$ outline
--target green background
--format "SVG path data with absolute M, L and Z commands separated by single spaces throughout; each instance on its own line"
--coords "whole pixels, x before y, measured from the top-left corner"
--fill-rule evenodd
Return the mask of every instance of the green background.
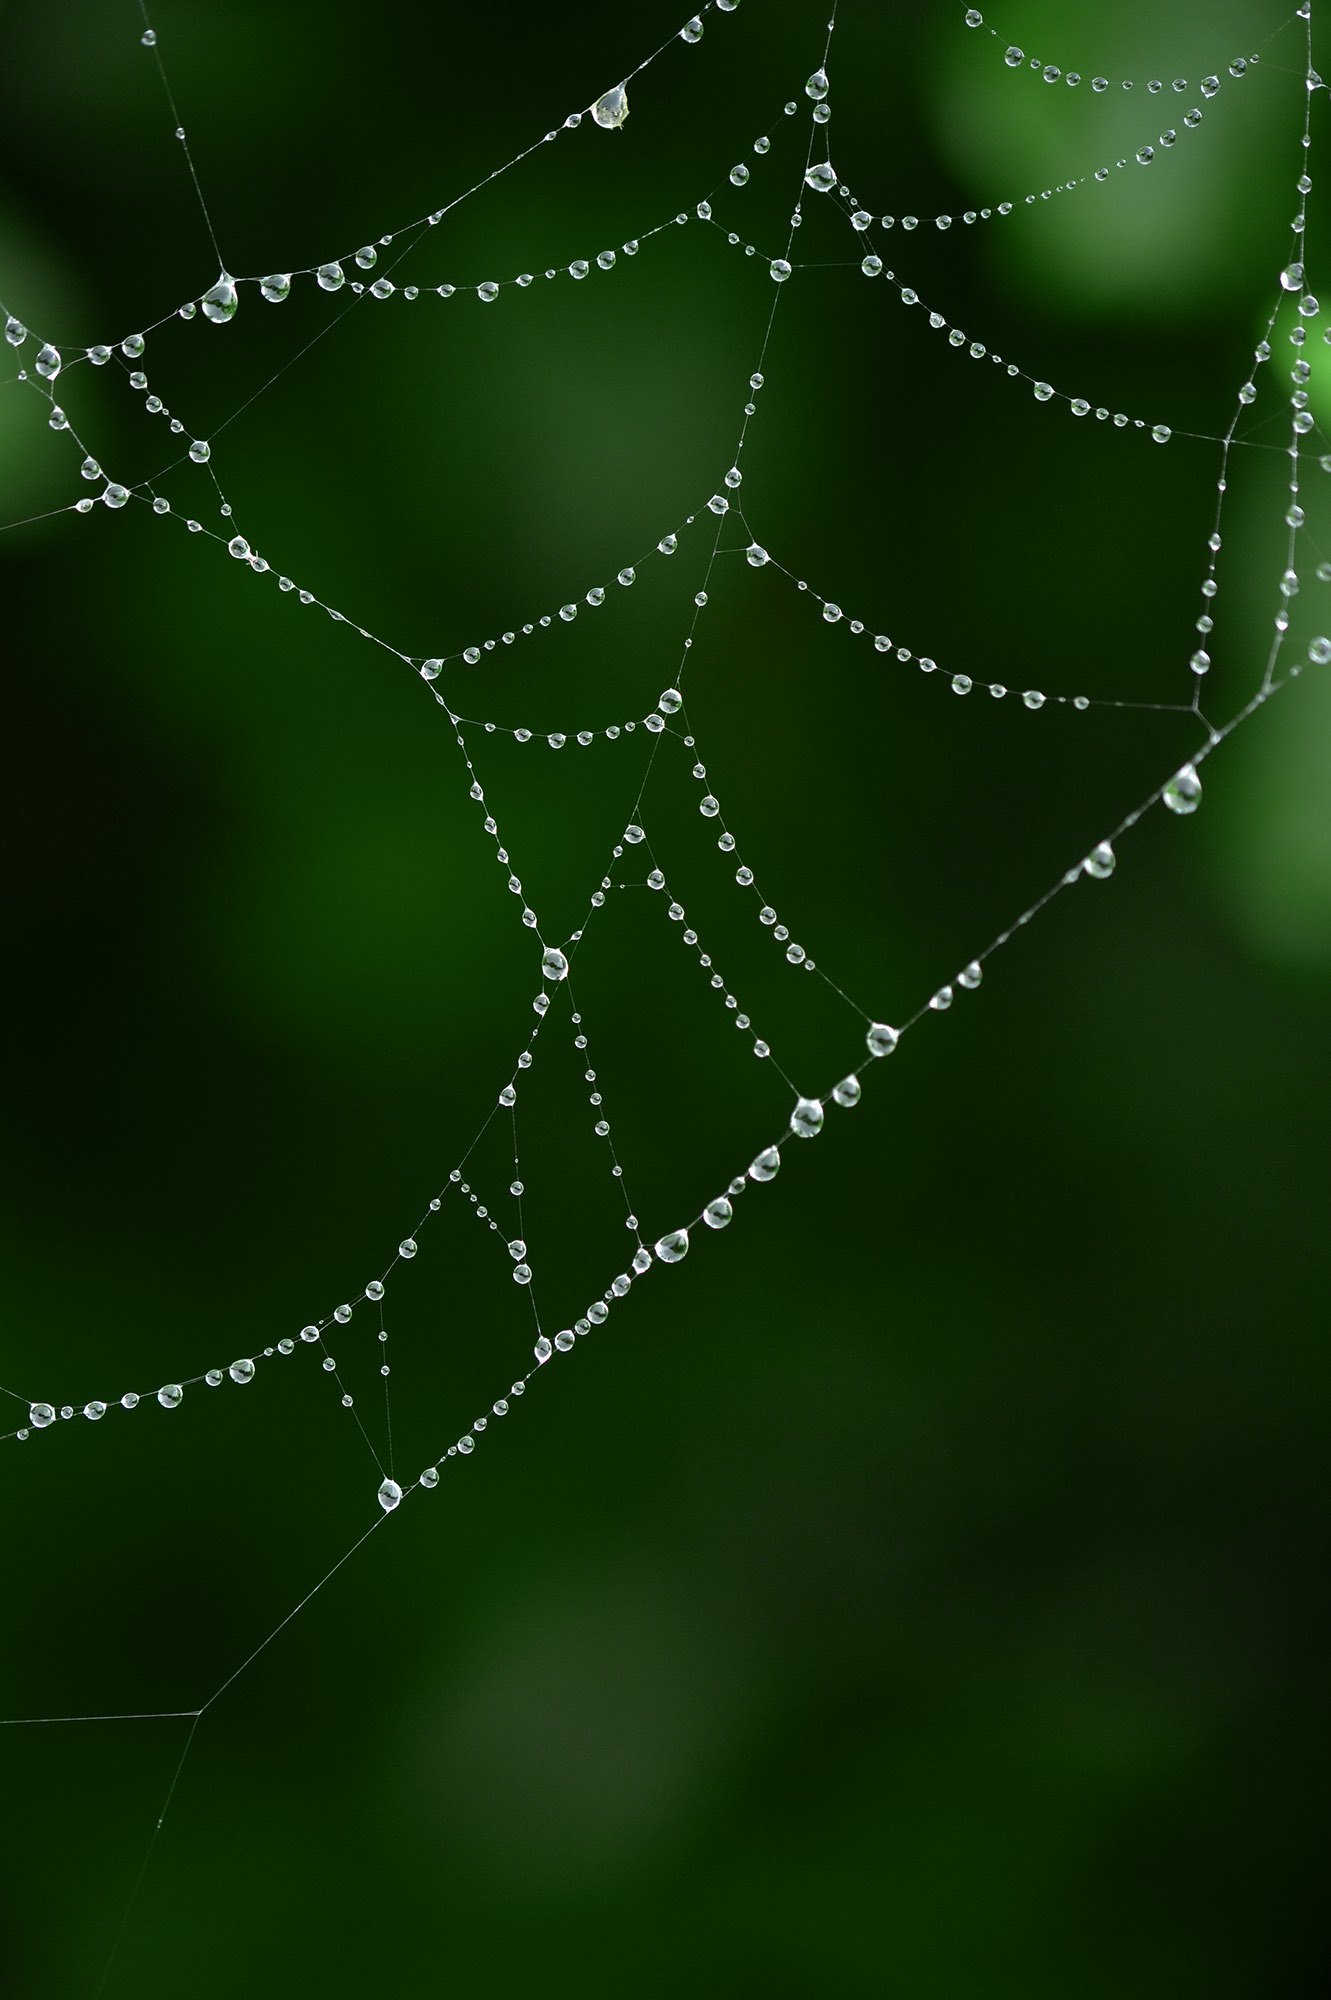
M 656 1273 L 440 1482 L 401 1507 L 207 1715 L 191 1749 L 105 1988 L 107 1995 L 644 1993 L 1211 2000 L 1321 1991 L 1312 1822 L 1323 1794 L 1313 1572 L 1324 1542 L 1331 689 L 1311 674 L 1208 762 L 1197 816 L 1147 815 L 1107 884 L 1079 883 L 902 1050 L 678 1271 Z M 458 1159 L 531 1026 L 535 963 L 441 714 L 394 660 L 138 503 L 0 535 L 8 678 L 10 1188 L 1 1382 L 76 1406 L 252 1353 L 360 1291 Z M 986 225 L 879 239 L 880 253 L 952 321 L 1063 389 L 1175 428 L 1169 447 L 1046 408 L 848 267 L 798 273 L 781 294 L 741 496 L 753 531 L 797 576 L 953 672 L 1071 693 L 1184 702 L 1217 468 L 1222 431 L 1287 255 L 1302 118 L 1302 28 L 1287 28 L 1167 158 Z M 608 585 L 608 603 L 446 682 L 463 712 L 542 730 L 640 717 L 676 676 L 712 529 L 706 516 L 627 593 L 611 581 L 718 486 L 774 294 L 761 264 L 694 220 L 581 284 L 359 307 L 275 382 L 271 378 L 342 307 L 304 283 L 279 310 L 246 287 L 233 325 L 164 325 L 144 357 L 152 388 L 207 438 L 241 532 L 279 569 L 410 653 L 448 652 Z M 745 860 L 818 963 L 877 1018 L 904 1019 L 1197 747 L 1186 717 L 967 700 L 834 629 L 782 577 L 722 556 L 688 670 L 689 719 Z M 376 1519 L 376 1467 L 305 1348 L 258 1379 L 4 1448 L 3 1716 L 197 1707 Z M 679 25 L 675 7 L 163 4 L 155 25 L 227 263 L 238 276 L 322 261 L 440 204 L 600 91 Z M 6 304 L 74 349 L 156 320 L 216 273 L 134 6 L 61 0 L 0 15 L 0 260 Z M 812 0 L 748 0 L 638 78 L 623 134 L 571 133 L 449 216 L 393 274 L 428 285 L 566 265 L 717 194 L 717 216 L 769 254 L 783 248 L 825 18 Z M 962 8 L 846 5 L 833 41 L 831 158 L 867 208 L 929 214 L 1018 197 L 1135 150 L 1198 98 L 1048 89 L 961 26 Z M 785 1122 L 789 1095 L 738 1034 L 651 893 L 625 890 L 589 931 L 573 982 L 645 1235 L 691 1216 Z M 0 1985 L 19 2000 L 95 1993 L 189 1725 L 152 1722 L 0 1730 L 5 1836 Z M 389 1284 L 395 1467 L 411 1477 L 528 1365 L 532 1314 L 497 1242 L 455 1212 Z M 675 895 L 799 1088 L 821 1093 L 863 1053 L 859 1017 L 784 962 L 716 856 L 682 749 L 665 745 L 641 812 Z M 548 1328 L 586 1308 L 631 1250 L 559 1006 L 519 1103 L 528 1242 Z M 581 750 L 480 740 L 477 768 L 544 929 L 567 935 L 638 789 L 643 737 Z M 1064 67 L 1196 79 L 1281 24 L 1267 0 L 1082 10 L 1005 0 L 1000 30 Z M 1259 684 L 1284 555 L 1284 457 L 1235 452 L 1208 709 L 1223 722 Z M 115 366 L 62 377 L 57 397 L 114 477 L 144 480 L 175 454 Z M 85 488 L 30 388 L 0 389 L 4 520 L 65 506 Z M 1328 628 L 1326 501 L 1311 454 L 1294 639 Z M 362 1310 L 334 1351 L 378 1442 L 378 1351 Z M 1289 313 L 1246 437 L 1280 445 Z M 811 196 L 799 255 L 844 260 L 847 238 Z M 511 1167 L 496 1125 L 472 1166 L 498 1213 Z M 186 464 L 160 490 L 217 525 L 206 474 Z

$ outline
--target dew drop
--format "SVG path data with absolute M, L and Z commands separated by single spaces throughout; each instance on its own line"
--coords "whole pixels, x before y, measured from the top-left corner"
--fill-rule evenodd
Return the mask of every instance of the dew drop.
M 183 1398 L 183 1386 L 177 1383 L 169 1383 L 161 1386 L 157 1392 L 157 1399 L 162 1408 L 171 1409 L 178 1407 Z
M 703 1220 L 710 1229 L 719 1230 L 728 1226 L 733 1217 L 733 1208 L 729 1199 L 723 1196 L 715 1199 L 708 1204 L 703 1213 Z
M 873 1023 L 866 1033 L 866 1043 L 872 1057 L 879 1058 L 892 1053 L 898 1045 L 899 1032 L 892 1027 L 881 1023 Z
M 1182 767 L 1163 789 L 1163 802 L 1168 810 L 1178 816 L 1185 816 L 1195 812 L 1200 802 L 1202 791 L 1201 781 L 1193 765 L 1189 763 Z
M 393 1478 L 385 1478 L 378 1490 L 378 1501 L 385 1513 L 390 1513 L 399 1505 L 403 1497 L 402 1487 Z
M 1085 859 L 1082 865 L 1085 874 L 1095 880 L 1104 880 L 1113 874 L 1116 864 L 1116 857 L 1109 842 L 1100 842 Z
M 858 1078 L 852 1074 L 842 1079 L 834 1088 L 833 1095 L 835 1102 L 843 1108 L 850 1108 L 859 1103 L 862 1095 L 862 1088 Z
M 202 297 L 200 304 L 205 317 L 213 323 L 226 323 L 234 317 L 239 303 L 236 285 L 227 273 L 222 272 L 217 281 Z
M 769 1182 L 775 1178 L 780 1169 L 780 1152 L 775 1146 L 764 1149 L 754 1160 L 748 1170 L 748 1177 L 759 1184 Z
M 591 108 L 592 120 L 601 128 L 609 130 L 620 130 L 629 115 L 627 85 L 620 83 L 602 95 Z
M 799 1098 L 791 1114 L 790 1129 L 794 1135 L 806 1138 L 816 1137 L 824 1125 L 824 1112 L 822 1104 L 817 1099 Z

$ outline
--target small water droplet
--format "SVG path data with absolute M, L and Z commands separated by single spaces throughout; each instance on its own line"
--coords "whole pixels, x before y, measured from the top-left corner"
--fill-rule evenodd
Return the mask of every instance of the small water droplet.
M 1201 800 L 1202 784 L 1194 766 L 1189 763 L 1182 767 L 1166 785 L 1162 794 L 1163 802 L 1168 810 L 1179 816 L 1185 816 L 1195 812 Z
M 1111 843 L 1101 841 L 1086 858 L 1082 865 L 1084 873 L 1095 880 L 1104 880 L 1113 874 L 1116 864 L 1116 859 Z

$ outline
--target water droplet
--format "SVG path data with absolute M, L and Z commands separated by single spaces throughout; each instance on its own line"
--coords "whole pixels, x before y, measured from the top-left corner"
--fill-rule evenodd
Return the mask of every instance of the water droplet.
M 770 267 L 770 275 L 775 282 L 782 283 L 790 277 L 792 268 L 789 262 L 783 258 L 779 258 L 772 261 Z
M 828 79 L 824 70 L 820 68 L 810 76 L 805 85 L 806 95 L 817 102 L 825 99 L 828 93 Z
M 268 302 L 276 303 L 285 301 L 289 296 L 291 288 L 291 273 L 275 273 L 260 279 L 260 293 L 262 298 Z
M 551 947 L 544 952 L 541 967 L 542 973 L 545 978 L 552 981 L 562 981 L 567 977 L 569 970 L 569 962 L 564 953 L 557 948 Z
M 380 1505 L 386 1513 L 393 1511 L 399 1504 L 403 1497 L 402 1487 L 392 1478 L 384 1478 L 377 1495 Z
M 162 1385 L 157 1392 L 157 1399 L 162 1408 L 171 1409 L 178 1407 L 183 1398 L 183 1386 L 177 1383 L 170 1383 Z
M 1084 872 L 1090 877 L 1097 880 L 1107 879 L 1114 871 L 1117 859 L 1109 842 L 1100 842 L 1082 864 Z
M 662 538 L 658 545 L 658 552 L 664 555 L 670 555 L 676 552 L 678 545 L 678 537 L 672 533 Z
M 862 1093 L 862 1088 L 858 1078 L 852 1074 L 842 1079 L 834 1088 L 833 1095 L 835 1102 L 843 1108 L 850 1108 L 859 1103 Z
M 762 567 L 770 560 L 767 550 L 757 543 L 751 543 L 745 551 L 747 561 L 751 567 Z
M 689 1252 L 689 1237 L 687 1229 L 678 1229 L 665 1234 L 655 1245 L 655 1254 L 660 1261 L 669 1264 L 674 1264 L 683 1260 Z
M 30 1406 L 29 1419 L 32 1426 L 38 1429 L 46 1428 L 56 1421 L 56 1411 L 49 1403 L 37 1402 Z
M 89 1421 L 97 1421 L 105 1414 L 106 1406 L 104 1402 L 95 1399 L 84 1405 L 83 1414 Z
M 714 1230 L 719 1230 L 728 1226 L 733 1216 L 733 1208 L 730 1200 L 723 1196 L 715 1199 L 708 1204 L 703 1213 L 703 1219 L 707 1226 Z
M 335 261 L 320 266 L 316 272 L 316 279 L 319 287 L 328 292 L 334 292 L 341 288 L 345 282 L 345 274 L 340 264 Z
M 957 983 L 967 990 L 976 990 L 982 982 L 983 974 L 983 969 L 979 961 L 972 961 L 957 975 Z
M 231 1364 L 228 1371 L 232 1380 L 240 1385 L 250 1382 L 255 1376 L 255 1362 L 247 1357 L 235 1361 Z
M 58 350 L 49 343 L 45 343 L 38 352 L 35 363 L 37 373 L 45 379 L 54 380 L 60 372 L 63 361 Z
M 627 86 L 620 83 L 602 95 L 591 108 L 591 114 L 595 123 L 604 129 L 613 130 L 621 129 L 629 114 Z
M 214 323 L 226 323 L 234 317 L 238 306 L 238 293 L 234 282 L 227 273 L 222 272 L 218 280 L 202 297 L 200 304 L 205 317 Z
M 826 193 L 831 191 L 838 185 L 838 175 L 829 160 L 810 165 L 805 176 L 806 184 L 814 191 Z
M 1037 400 L 1046 402 L 1053 398 L 1054 392 L 1052 385 L 1043 381 L 1037 381 L 1034 385 L 1034 395 Z
M 759 1183 L 769 1182 L 775 1178 L 780 1168 L 780 1152 L 775 1146 L 764 1149 L 754 1160 L 748 1170 L 748 1177 Z
M 1287 267 L 1280 273 L 1280 282 L 1283 289 L 1289 292 L 1296 292 L 1302 289 L 1304 281 L 1304 265 L 1300 262 L 1294 262 Z
M 817 1099 L 799 1098 L 791 1114 L 790 1127 L 792 1133 L 803 1138 L 812 1138 L 822 1130 L 824 1122 L 824 1108 Z
M 543 1364 L 549 1360 L 553 1351 L 550 1341 L 543 1335 L 537 1339 L 533 1351 L 538 1364 Z
M 1194 812 L 1200 803 L 1202 791 L 1201 781 L 1193 765 L 1189 763 L 1182 767 L 1165 787 L 1162 796 L 1165 807 L 1176 815 L 1185 816 Z
M 866 1043 L 871 1055 L 877 1058 L 885 1056 L 893 1052 L 897 1046 L 899 1039 L 899 1031 L 883 1023 L 873 1023 L 866 1033 Z
M 701 40 L 703 35 L 703 24 L 698 16 L 693 16 L 680 31 L 680 39 L 690 44 L 695 44 Z
M 103 503 L 113 509 L 120 509 L 126 505 L 129 497 L 129 492 L 123 485 L 116 482 L 109 482 L 104 489 L 101 496 Z
M 211 455 L 210 444 L 205 440 L 194 440 L 189 447 L 189 456 L 192 461 L 199 464 L 207 463 Z

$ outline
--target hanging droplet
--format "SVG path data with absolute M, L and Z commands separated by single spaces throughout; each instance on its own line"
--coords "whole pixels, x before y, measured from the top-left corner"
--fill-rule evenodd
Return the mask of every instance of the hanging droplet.
M 684 26 L 680 31 L 680 39 L 689 44 L 697 44 L 702 38 L 704 30 L 702 20 L 696 14 Z
M 88 1420 L 95 1421 L 99 1420 L 106 1413 L 106 1406 L 104 1402 L 95 1399 L 84 1405 L 83 1414 Z
M 45 379 L 54 380 L 60 372 L 63 361 L 58 350 L 49 343 L 45 343 L 38 352 L 35 363 L 37 373 Z
M 728 1226 L 733 1217 L 733 1208 L 730 1200 L 723 1196 L 715 1199 L 708 1204 L 703 1213 L 703 1219 L 707 1226 L 714 1230 L 719 1230 Z
M 202 297 L 200 304 L 205 317 L 214 323 L 224 323 L 234 318 L 238 305 L 238 293 L 234 282 L 224 270 L 218 280 Z
M 402 1487 L 393 1478 L 385 1478 L 378 1490 L 378 1500 L 385 1513 L 393 1511 L 400 1503 L 403 1497 Z
M 599 98 L 591 108 L 591 114 L 595 123 L 604 129 L 621 129 L 629 114 L 627 84 L 619 84 Z
M 862 1095 L 862 1088 L 857 1076 L 851 1074 L 844 1078 L 834 1087 L 833 1096 L 836 1103 L 843 1108 L 850 1108 L 859 1103 Z
M 838 185 L 838 175 L 829 160 L 810 165 L 805 175 L 806 184 L 814 191 L 826 193 L 831 191 Z
M 1304 281 L 1304 265 L 1300 262 L 1294 262 L 1287 267 L 1280 273 L 1280 282 L 1283 289 L 1289 292 L 1296 292 L 1302 289 Z
M 780 1168 L 780 1153 L 777 1147 L 767 1147 L 755 1158 L 748 1170 L 749 1177 L 756 1182 L 765 1183 L 775 1178 Z
M 30 1406 L 29 1419 L 32 1426 L 38 1429 L 46 1428 L 56 1421 L 56 1412 L 53 1406 L 44 1402 L 37 1402 Z
M 27 328 L 14 315 L 9 315 L 6 320 L 5 331 L 5 338 L 12 347 L 19 347 L 27 337 Z
M 824 70 L 820 67 L 807 81 L 805 87 L 806 95 L 817 102 L 822 100 L 828 95 L 828 79 Z
M 1107 879 L 1114 871 L 1116 864 L 1116 858 L 1110 842 L 1101 842 L 1095 847 L 1082 864 L 1085 874 L 1094 879 L 1100 880 Z
M 1202 784 L 1194 766 L 1189 763 L 1182 767 L 1164 788 L 1162 796 L 1166 808 L 1178 816 L 1185 816 L 1195 812 L 1201 800 Z
M 205 440 L 194 440 L 189 447 L 189 456 L 192 461 L 199 464 L 207 463 L 211 455 L 210 444 Z
M 483 281 L 476 288 L 478 298 L 483 302 L 494 302 L 499 295 L 500 287 L 495 281 Z
M 242 1358 L 235 1361 L 231 1364 L 228 1371 L 232 1380 L 238 1384 L 245 1384 L 253 1380 L 255 1373 L 255 1364 L 252 1359 Z
M 569 963 L 564 953 L 557 948 L 552 947 L 546 950 L 543 955 L 541 968 L 544 978 L 553 981 L 561 981 L 568 977 Z
M 171 1409 L 178 1407 L 183 1398 L 183 1386 L 176 1383 L 162 1385 L 157 1392 L 157 1399 L 162 1408 Z
M 972 961 L 958 974 L 957 983 L 967 990 L 976 990 L 982 982 L 983 974 L 983 968 L 979 961 Z
M 792 267 L 785 258 L 777 258 L 770 263 L 770 275 L 774 281 L 780 283 L 786 281 L 791 274 Z
M 751 543 L 745 551 L 747 561 L 751 567 L 762 567 L 770 560 L 767 550 L 756 543 Z
M 334 292 L 341 288 L 345 282 L 345 274 L 340 264 L 336 262 L 330 262 L 319 267 L 316 272 L 316 279 L 319 287 L 328 292 Z
M 793 1134 L 805 1138 L 816 1136 L 823 1129 L 824 1113 L 822 1103 L 815 1099 L 799 1098 L 791 1114 L 790 1127 Z
M 748 166 L 741 162 L 732 167 L 729 176 L 730 182 L 737 187 L 741 187 L 747 184 L 750 178 L 750 170 Z
M 260 289 L 261 297 L 268 302 L 276 303 L 285 301 L 289 296 L 291 288 L 291 273 L 275 273 L 260 279 Z
M 674 1264 L 683 1260 L 688 1253 L 689 1247 L 689 1237 L 687 1229 L 678 1229 L 665 1234 L 655 1245 L 655 1254 L 660 1261 L 669 1264 Z
M 899 1041 L 899 1032 L 892 1027 L 881 1023 L 873 1023 L 867 1031 L 866 1041 L 870 1054 L 876 1058 L 886 1056 L 894 1051 Z

